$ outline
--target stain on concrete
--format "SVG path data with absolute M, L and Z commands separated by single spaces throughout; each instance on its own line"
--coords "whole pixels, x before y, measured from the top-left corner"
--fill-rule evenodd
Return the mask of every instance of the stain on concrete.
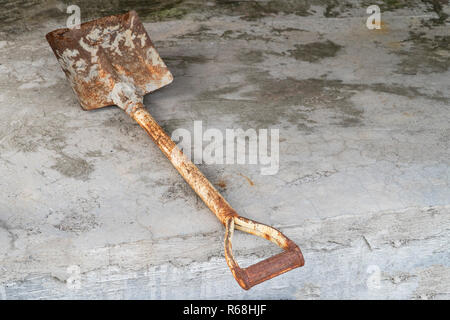
M 319 299 L 321 296 L 321 287 L 316 285 L 312 283 L 306 283 L 302 288 L 297 290 L 294 294 L 295 299 L 302 300 L 306 300 Z
M 198 101 L 193 104 L 194 110 L 200 113 L 211 105 L 200 103 L 204 101 L 218 100 L 221 105 L 218 111 L 237 114 L 241 117 L 240 122 L 248 126 L 250 122 L 255 128 L 269 127 L 280 123 L 282 119 L 295 126 L 301 131 L 312 131 L 315 122 L 311 118 L 311 111 L 322 108 L 327 108 L 336 111 L 336 124 L 346 126 L 355 126 L 361 124 L 362 118 L 362 111 L 356 108 L 349 99 L 355 94 L 354 88 L 338 80 L 310 79 L 301 80 L 290 78 L 281 80 L 271 77 L 269 73 L 264 71 L 251 72 L 247 77 L 247 82 L 255 85 L 258 88 L 242 94 L 243 100 L 230 100 L 223 97 L 223 95 L 237 91 L 241 86 L 233 86 L 210 90 L 204 92 L 198 96 Z
M 208 1 L 206 6 L 204 0 L 173 0 L 157 1 L 137 0 L 133 1 L 87 0 L 78 0 L 77 4 L 82 10 L 82 22 L 91 20 L 103 16 L 122 13 L 132 10 L 136 10 L 143 22 L 156 22 L 180 19 L 187 16 L 191 16 L 199 20 L 206 20 L 210 18 L 223 15 L 236 16 L 243 20 L 250 21 L 256 21 L 260 19 L 280 14 L 293 14 L 299 16 L 309 16 L 316 13 L 312 5 L 324 7 L 323 16 L 330 18 L 342 16 L 351 9 L 365 9 L 370 5 L 378 4 L 383 12 L 405 8 L 413 8 L 424 4 L 430 12 L 437 13 L 437 18 L 425 21 L 424 24 L 431 23 L 432 25 L 443 24 L 449 18 L 442 6 L 449 4 L 447 0 L 416 0 L 412 1 L 402 0 L 380 0 L 356 2 L 352 1 L 322 0 L 274 0 L 260 1 L 254 0 L 242 1 L 216 0 Z M 2 10 L 0 16 L 2 23 L 0 30 L 9 33 L 17 33 L 29 30 L 50 18 L 63 25 L 67 15 L 65 11 L 68 5 L 72 4 L 72 0 L 31 0 L 18 6 L 9 6 L 8 10 Z
M 434 18 L 427 20 L 423 19 L 422 21 L 422 25 L 425 26 L 430 27 L 440 25 L 445 25 L 448 20 L 449 16 L 444 10 L 444 5 L 448 5 L 450 1 L 446 0 L 422 0 L 422 2 L 426 3 L 428 6 L 428 11 L 436 14 L 438 18 Z
M 236 32 L 232 30 L 227 30 L 222 33 L 221 38 L 228 40 L 233 39 L 234 39 L 233 34 Z
M 66 155 L 68 154 L 61 153 L 59 158 L 56 159 L 56 164 L 50 167 L 65 176 L 68 177 L 84 181 L 88 180 L 90 175 L 94 170 L 94 166 L 82 158 Z
M 201 207 L 201 204 L 199 204 L 198 197 L 188 184 L 183 180 L 159 179 L 153 183 L 155 186 L 164 187 L 165 191 L 162 193 L 161 198 L 162 202 L 165 203 L 173 201 L 179 199 L 181 199 L 187 202 L 196 202 L 193 204 Z
M 101 12 L 103 16 L 113 14 L 124 13 L 131 10 L 135 10 L 143 21 L 162 21 L 182 18 L 183 16 L 200 9 L 200 3 L 195 1 L 191 2 L 182 0 L 147 1 L 146 0 L 124 1 L 99 0 L 94 2 L 87 0 L 80 0 L 77 4 L 83 9 L 89 17 L 88 19 L 96 18 L 94 15 L 95 12 Z M 70 1 L 64 0 L 65 4 L 70 4 Z
M 322 59 L 327 58 L 334 57 L 342 47 L 339 45 L 329 40 L 323 42 L 315 42 L 304 44 L 296 44 L 294 50 L 288 50 L 289 54 L 297 60 L 312 62 L 316 62 Z
M 237 58 L 242 62 L 247 64 L 251 64 L 260 63 L 264 61 L 263 52 L 258 50 L 240 50 L 242 51 L 238 53 Z
M 161 21 L 165 20 L 178 19 L 186 15 L 189 11 L 188 7 L 177 7 L 176 5 L 183 1 L 162 1 L 163 5 L 158 10 L 154 10 L 143 15 L 145 18 L 152 21 Z
M 189 67 L 195 64 L 203 64 L 211 61 L 211 59 L 201 55 L 196 56 L 180 55 L 168 55 L 164 57 L 164 61 L 168 67 L 174 74 L 175 76 L 180 74 L 180 73 L 184 74 Z
M 323 15 L 328 18 L 333 18 L 339 16 L 340 12 L 335 8 L 338 6 L 338 2 L 336 1 L 329 1 L 331 2 L 326 5 Z
M 363 2 L 361 6 L 366 8 L 371 5 L 378 5 L 380 8 L 381 12 L 392 11 L 405 8 L 409 8 L 415 5 L 417 5 L 417 1 L 405 0 L 372 0 L 368 1 L 363 1 Z
M 103 121 L 102 124 L 103 125 L 107 127 L 111 127 L 114 128 L 119 127 L 119 128 L 124 126 L 125 124 L 125 117 L 121 117 L 120 115 L 114 114 L 109 118 Z
M 162 199 L 164 203 L 169 202 L 176 199 L 182 199 L 187 200 L 191 198 L 192 198 L 193 193 L 190 189 L 189 185 L 183 181 L 179 181 L 169 185 L 167 189 L 162 195 Z
M 94 158 L 99 158 L 103 157 L 103 152 L 102 154 L 101 150 L 92 150 L 94 151 L 89 151 L 85 153 L 86 158 L 87 157 Z
M 169 179 L 165 179 L 163 180 L 159 180 L 157 183 L 164 185 L 167 189 L 162 193 L 161 198 L 162 203 L 168 203 L 177 200 L 181 200 L 187 202 L 189 206 L 198 209 L 196 210 L 204 209 L 205 206 L 201 199 L 199 198 L 187 183 L 183 180 L 174 181 Z
M 227 189 L 227 185 L 225 181 L 223 180 L 219 180 L 216 184 L 216 185 L 219 189 L 219 191 L 225 191 Z
M 13 135 L 9 140 L 10 143 L 17 151 L 26 153 L 30 152 L 34 152 L 38 151 L 39 143 L 34 140 L 34 137 L 17 135 Z
M 206 90 L 199 94 L 198 97 L 202 100 L 223 100 L 225 99 L 221 96 L 228 94 L 238 91 L 241 87 L 240 85 L 230 85 L 232 86 L 228 86 L 215 89 Z
M 268 119 L 262 120 L 265 126 L 269 126 L 275 124 L 272 120 L 279 121 L 279 117 L 285 118 L 290 124 L 297 125 L 298 129 L 307 131 L 311 130 L 314 125 L 314 121 L 310 119 L 312 110 L 325 108 L 336 111 L 336 120 L 335 124 L 345 126 L 356 126 L 362 124 L 362 111 L 357 108 L 349 99 L 355 94 L 354 89 L 338 80 L 316 79 L 307 79 L 301 80 L 290 78 L 281 80 L 273 78 L 266 72 L 258 72 L 249 76 L 249 80 L 259 86 L 259 90 L 248 94 L 255 98 L 259 103 L 264 104 L 271 110 L 260 114 L 269 114 L 273 115 L 273 119 Z M 301 108 L 292 108 L 298 106 Z
M 142 137 L 141 135 L 141 130 L 138 124 L 124 113 L 117 111 L 108 119 L 103 121 L 102 124 L 103 125 L 110 128 L 113 128 L 124 136 L 126 136 L 129 141 L 134 141 L 138 140 Z
M 337 173 L 339 171 L 335 170 L 327 170 L 323 171 L 319 171 L 309 174 L 300 177 L 292 181 L 288 182 L 288 185 L 300 185 L 318 181 L 319 180 L 333 175 Z
M 148 1 L 144 0 L 126 1 L 96 0 L 98 1 L 83 0 L 79 0 L 75 3 L 81 8 L 82 14 L 82 22 L 98 18 L 104 16 L 122 13 L 132 10 L 136 10 L 143 21 L 160 21 L 180 18 L 191 12 L 201 11 L 201 1 L 166 0 L 162 1 Z M 4 31 L 16 33 L 31 29 L 33 25 L 40 24 L 47 21 L 51 18 L 63 25 L 68 16 L 65 9 L 74 2 L 70 0 L 29 0 L 27 1 L 15 1 L 16 5 L 8 5 L 4 10 L 0 10 L 0 21 L 4 22 L 0 28 L 0 31 Z
M 404 86 L 396 84 L 376 83 L 369 85 L 358 85 L 362 89 L 366 88 L 378 92 L 393 94 L 404 97 L 411 98 L 420 97 L 438 102 L 449 103 L 450 99 L 442 95 L 442 92 L 437 92 L 433 94 L 430 94 L 422 92 L 421 91 L 422 88 L 411 86 Z
M 9 244 L 9 248 L 13 250 L 15 249 L 15 242 L 18 238 L 18 237 L 13 231 L 7 223 L 6 221 L 0 220 L 0 239 L 2 239 L 4 243 L 8 242 Z M 0 246 L 0 253 L 3 253 L 1 249 L 2 249 Z M 5 248 L 3 250 L 6 252 Z M 4 230 L 4 233 L 1 231 Z
M 450 66 L 450 36 L 435 36 L 431 38 L 422 33 L 411 32 L 409 38 L 405 42 L 410 44 L 410 48 L 399 51 L 394 51 L 395 54 L 399 55 L 403 60 L 398 64 L 396 72 L 400 74 L 410 75 L 414 75 L 418 73 L 422 73 L 426 74 L 433 73 L 439 73 L 446 72 Z
M 9 133 L 4 135 L 6 137 L 5 140 L 9 148 L 25 153 L 32 152 L 37 152 L 40 147 L 52 150 L 59 149 L 65 146 L 65 139 L 66 141 L 65 133 L 60 121 L 66 118 L 56 115 L 50 119 L 40 119 L 38 122 L 37 119 L 21 121 L 17 121 L 11 125 Z
M 331 0 L 326 6 L 323 15 L 328 18 L 333 17 L 335 17 L 339 16 L 340 12 L 341 11 L 337 10 L 338 4 L 338 2 L 334 0 Z
M 31 0 L 27 1 L 16 1 L 8 3 L 2 1 L 2 10 L 0 10 L 0 21 L 2 21 L 0 28 L 0 32 L 3 32 L 11 34 L 18 34 L 24 31 L 29 31 L 34 26 L 41 24 L 49 19 L 57 19 L 66 17 L 59 8 L 57 0 Z
M 281 28 L 272 27 L 271 31 L 276 34 L 280 35 L 281 34 L 292 32 L 310 32 L 299 28 L 287 27 L 279 27 Z
M 190 40 L 194 39 L 197 41 L 211 41 L 219 39 L 222 36 L 220 35 L 210 31 L 212 30 L 207 26 L 205 24 L 201 24 L 195 31 L 188 32 L 178 36 L 177 35 L 177 39 L 186 39 Z
M 311 14 L 310 10 L 311 0 L 298 0 L 240 1 L 218 0 L 209 1 L 206 6 L 204 0 L 175 0 L 153 1 L 142 0 L 128 1 L 120 1 L 100 0 L 96 1 L 80 0 L 75 3 L 82 8 L 82 22 L 109 15 L 123 13 L 132 10 L 136 10 L 143 22 L 153 22 L 179 19 L 191 14 L 195 15 L 197 19 L 206 19 L 224 14 L 239 17 L 244 20 L 253 21 L 280 13 L 307 16 Z M 50 17 L 62 23 L 67 18 L 66 9 L 73 2 L 69 0 L 31 0 L 18 6 L 11 6 L 10 10 L 3 10 L 0 19 L 6 23 L 0 30 L 7 30 L 14 31 L 14 26 L 21 31 L 27 30 L 38 22 L 42 23 L 43 19 Z
M 55 228 L 62 231 L 75 233 L 78 234 L 90 231 L 94 229 L 99 226 L 94 215 L 90 214 L 83 215 L 76 213 L 72 213 L 65 216 L 60 223 L 54 225 Z
M 294 14 L 300 16 L 306 16 L 310 15 L 310 1 L 306 0 L 280 0 L 258 1 L 240 1 L 216 0 L 216 4 L 218 11 L 227 12 L 226 14 L 237 15 L 243 20 L 252 21 L 276 14 L 282 13 L 289 14 Z
M 316 121 L 312 118 L 312 113 L 317 110 L 325 109 L 334 113 L 331 125 L 346 127 L 355 127 L 363 124 L 363 110 L 354 104 L 351 99 L 356 93 L 362 90 L 370 90 L 377 92 L 393 94 L 410 98 L 419 97 L 447 103 L 449 99 L 438 94 L 430 94 L 421 92 L 420 88 L 414 87 L 380 83 L 370 84 L 352 84 L 337 80 L 323 78 L 299 79 L 290 78 L 284 79 L 273 78 L 267 71 L 258 71 L 254 68 L 249 68 L 246 79 L 246 83 L 257 87 L 241 94 L 241 99 L 228 99 L 225 95 L 238 92 L 243 87 L 238 84 L 207 90 L 198 95 L 197 100 L 191 104 L 193 111 L 198 113 L 199 117 L 211 108 L 211 101 L 215 101 L 217 107 L 216 112 L 221 113 L 239 115 L 240 119 L 236 123 L 243 126 L 251 125 L 256 128 L 265 128 L 282 123 L 289 123 L 305 133 L 311 133 L 317 125 Z
M 255 184 L 250 178 L 240 173 L 239 174 L 240 176 L 246 179 L 246 180 L 250 186 L 254 186 Z
M 177 36 L 177 39 L 186 39 L 198 41 L 214 41 L 222 39 L 223 40 L 236 40 L 257 41 L 261 41 L 268 42 L 274 40 L 269 37 L 259 34 L 253 30 L 242 31 L 238 30 L 226 30 L 221 33 L 223 34 L 217 33 L 217 30 L 211 28 L 204 24 L 201 24 L 196 30 Z
M 327 18 L 332 18 L 341 17 L 345 14 L 352 9 L 357 8 L 361 9 L 362 8 L 367 8 L 368 5 L 366 6 L 360 4 L 360 3 L 353 1 L 330 0 L 320 0 L 316 3 L 324 6 L 325 10 L 323 11 L 323 15 Z
M 249 32 L 241 31 L 235 31 L 229 30 L 224 32 L 221 37 L 224 39 L 231 40 L 236 40 L 257 41 L 262 41 L 266 42 L 273 41 L 273 39 L 257 34 Z
M 422 300 L 439 299 L 448 299 L 449 294 L 447 289 L 450 288 L 450 267 L 441 264 L 437 264 L 423 269 L 418 272 L 418 279 L 419 277 L 418 285 L 415 291 L 414 290 L 413 298 Z

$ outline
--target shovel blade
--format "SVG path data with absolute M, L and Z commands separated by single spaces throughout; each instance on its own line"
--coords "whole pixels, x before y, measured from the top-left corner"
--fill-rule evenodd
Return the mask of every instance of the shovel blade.
M 110 16 L 81 24 L 80 28 L 54 30 L 46 35 L 47 40 L 52 48 L 76 95 L 83 109 L 88 110 L 96 109 L 107 106 L 115 105 L 115 95 L 121 94 L 121 89 L 125 86 L 133 89 L 138 97 L 154 91 L 172 82 L 173 77 L 157 52 L 135 11 L 131 11 L 125 14 Z

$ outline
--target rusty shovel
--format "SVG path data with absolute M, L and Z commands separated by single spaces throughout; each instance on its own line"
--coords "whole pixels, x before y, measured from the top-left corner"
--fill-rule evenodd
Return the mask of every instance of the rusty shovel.
M 143 96 L 173 82 L 173 77 L 155 49 L 136 13 L 132 11 L 125 14 L 106 17 L 81 24 L 80 28 L 54 30 L 46 35 L 47 40 L 52 48 L 76 95 L 83 109 L 90 110 L 115 105 L 122 109 L 144 129 L 186 181 L 217 217 L 226 227 L 224 244 L 226 261 L 239 285 L 246 290 L 253 286 L 290 270 L 304 265 L 304 259 L 298 246 L 276 229 L 240 216 L 236 212 L 192 162 L 187 158 L 144 107 Z M 246 268 L 239 267 L 232 254 L 232 237 L 235 228 L 271 241 L 283 249 L 283 252 Z

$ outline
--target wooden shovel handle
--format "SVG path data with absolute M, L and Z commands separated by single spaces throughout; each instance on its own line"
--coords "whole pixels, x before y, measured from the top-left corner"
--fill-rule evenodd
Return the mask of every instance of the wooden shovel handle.
M 257 284 L 295 268 L 303 266 L 304 260 L 301 252 L 297 245 L 285 236 L 279 230 L 240 216 L 235 211 L 194 164 L 188 159 L 172 140 L 157 123 L 147 110 L 143 106 L 139 105 L 134 107 L 129 115 L 138 122 L 141 127 L 145 129 L 152 139 L 171 162 L 181 175 L 217 217 L 226 227 L 225 244 L 225 257 L 230 268 L 235 278 L 242 287 L 247 290 Z M 232 251 L 232 236 L 234 228 L 258 236 L 262 237 L 273 242 L 285 250 L 283 253 L 267 259 L 245 269 L 240 268 L 233 256 Z

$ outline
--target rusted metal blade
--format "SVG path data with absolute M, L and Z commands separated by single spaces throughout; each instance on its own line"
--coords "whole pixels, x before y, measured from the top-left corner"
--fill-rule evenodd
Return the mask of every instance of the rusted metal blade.
M 46 37 L 81 104 L 84 109 L 89 110 L 112 105 L 118 105 L 123 108 L 140 100 L 142 96 L 158 89 L 172 82 L 172 75 L 158 54 L 135 11 L 131 11 L 125 14 L 110 16 L 81 24 L 80 29 L 59 29 L 48 33 Z M 127 101 L 126 105 L 120 101 Z

